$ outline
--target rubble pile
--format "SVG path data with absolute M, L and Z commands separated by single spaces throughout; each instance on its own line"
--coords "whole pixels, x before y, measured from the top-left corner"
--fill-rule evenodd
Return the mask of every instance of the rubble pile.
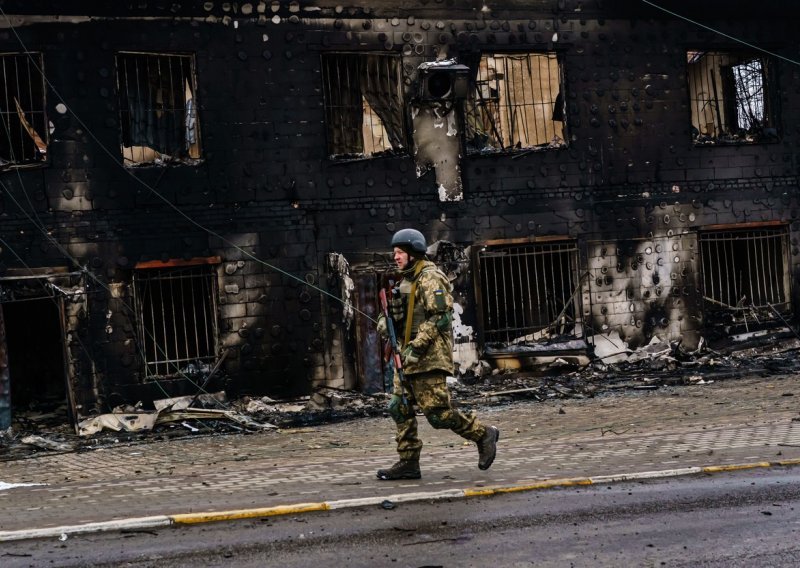
M 579 365 L 573 357 L 557 357 L 536 368 L 517 370 L 495 368 L 486 360 L 479 360 L 458 377 L 449 377 L 448 382 L 454 403 L 461 406 L 486 406 L 521 401 L 542 401 L 550 399 L 578 399 L 628 390 L 650 390 L 666 386 L 701 385 L 732 378 L 800 373 L 800 340 L 786 327 L 767 333 L 745 334 L 712 349 L 703 340 L 696 350 L 684 350 L 678 342 L 663 342 L 656 339 L 636 350 L 618 349 L 624 343 L 612 340 L 609 344 L 596 343 L 594 357 L 587 365 Z M 79 423 L 79 434 L 66 420 L 66 410 L 17 412 L 11 429 L 0 432 L 0 461 L 32 457 L 43 453 L 84 451 L 122 443 L 129 444 L 199 435 L 222 435 L 272 429 L 279 430 L 374 416 L 385 416 L 389 393 L 368 394 L 330 388 L 319 388 L 309 396 L 286 400 L 245 396 L 231 401 L 221 392 L 153 401 L 154 410 L 144 411 L 140 405 L 115 408 L 111 413 L 93 416 Z
M 373 416 L 381 416 L 385 411 L 390 395 L 385 393 L 369 395 L 354 391 L 349 391 L 324 387 L 316 390 L 312 395 L 288 401 L 277 401 L 267 397 L 253 398 L 245 397 L 232 403 L 232 408 L 247 414 L 257 421 L 269 423 L 281 428 L 298 427 Z

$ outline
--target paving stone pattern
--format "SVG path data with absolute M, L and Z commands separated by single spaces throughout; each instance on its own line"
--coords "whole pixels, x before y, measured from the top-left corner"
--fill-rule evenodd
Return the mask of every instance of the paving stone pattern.
M 458 488 L 519 484 L 546 479 L 632 473 L 694 466 L 723 465 L 800 458 L 800 422 L 796 422 L 800 397 L 800 378 L 790 376 L 764 379 L 741 379 L 705 385 L 602 395 L 592 399 L 527 402 L 477 409 L 483 420 L 498 425 L 502 432 L 497 461 L 489 471 L 478 471 L 476 447 L 447 431 L 435 431 L 422 421 L 421 434 L 426 444 L 422 459 L 423 479 L 403 482 L 378 482 L 373 471 L 396 460 L 391 419 L 372 418 L 311 428 L 147 442 L 78 453 L 47 455 L 0 464 L 0 482 L 43 484 L 0 491 L 0 530 L 30 529 L 152 515 L 228 510 Z

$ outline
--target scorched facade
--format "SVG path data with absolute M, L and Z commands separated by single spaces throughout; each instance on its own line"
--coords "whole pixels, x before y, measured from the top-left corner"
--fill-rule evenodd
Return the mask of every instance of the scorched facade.
M 67 5 L 32 0 L 0 3 L 0 167 L 0 301 L 0 426 L 8 427 L 13 409 L 49 397 L 66 399 L 74 420 L 127 403 L 195 393 L 213 368 L 221 369 L 206 388 L 282 396 L 307 393 L 317 385 L 383 391 L 384 373 L 373 322 L 378 287 L 385 284 L 389 240 L 396 229 L 413 226 L 427 234 L 432 258 L 452 277 L 456 300 L 457 361 L 463 374 L 480 358 L 502 368 L 526 367 L 559 355 L 585 361 L 602 345 L 633 349 L 655 340 L 680 341 L 686 350 L 736 329 L 795 315 L 798 277 L 798 50 L 794 24 L 777 2 L 661 3 L 592 0 L 355 2 L 71 2 Z

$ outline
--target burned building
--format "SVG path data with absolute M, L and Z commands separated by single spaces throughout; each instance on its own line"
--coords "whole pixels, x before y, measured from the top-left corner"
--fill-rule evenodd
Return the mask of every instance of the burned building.
M 565 353 L 591 355 L 599 341 L 633 349 L 659 337 L 695 349 L 702 337 L 765 325 L 796 313 L 798 202 L 797 156 L 800 56 L 783 3 L 577 0 L 422 0 L 398 2 L 240 1 L 49 2 L 4 0 L 0 5 L 0 64 L 2 68 L 0 157 L 0 427 L 7 428 L 14 408 L 48 397 L 67 401 L 73 420 L 129 403 L 198 392 L 199 387 L 284 396 L 308 392 L 316 386 L 382 390 L 385 372 L 373 323 L 377 290 L 385 284 L 390 236 L 401 227 L 419 227 L 431 242 L 430 254 L 452 279 L 456 303 L 456 358 L 462 373 L 480 357 L 506 369 Z

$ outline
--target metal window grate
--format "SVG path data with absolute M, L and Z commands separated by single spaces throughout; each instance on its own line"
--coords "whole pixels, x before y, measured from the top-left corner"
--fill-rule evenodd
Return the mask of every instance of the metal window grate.
M 547 243 L 516 246 L 498 246 L 480 250 L 477 255 L 482 307 L 484 342 L 489 343 L 518 341 L 526 336 L 554 326 L 557 333 L 564 334 L 574 332 L 577 318 L 581 314 L 574 291 L 577 285 L 577 248 L 574 242 L 562 243 Z
M 720 52 L 688 51 L 687 56 L 687 76 L 690 98 L 693 137 L 697 143 L 725 142 L 750 143 L 777 137 L 776 102 L 774 98 L 774 63 L 771 57 L 753 52 L 742 51 Z
M 530 53 L 526 54 L 488 54 L 481 57 L 478 66 L 474 89 L 467 101 L 466 112 L 467 131 L 466 136 L 468 152 L 488 152 L 509 149 L 521 149 L 539 146 L 559 147 L 565 145 L 564 120 L 564 102 L 561 94 L 562 76 L 561 66 L 555 53 Z
M 396 55 L 372 54 L 323 54 L 322 59 L 322 76 L 328 146 L 331 157 L 338 159 L 354 159 L 403 152 L 406 145 L 406 120 L 404 114 L 404 103 L 401 58 Z
M 3 84 L 0 93 L 0 119 L 2 123 L 0 130 L 0 168 L 13 164 L 27 164 L 45 161 L 47 154 L 48 131 L 45 110 L 45 82 L 41 71 L 43 66 L 41 53 L 26 53 L 24 54 L 0 54 L 0 69 Z
M 764 308 L 773 316 L 770 305 L 780 309 L 789 309 L 788 232 L 784 227 L 780 229 L 738 230 L 700 233 L 700 246 L 703 269 L 704 293 L 712 308 L 727 310 Z
M 144 352 L 147 375 L 160 376 L 175 375 L 189 363 L 197 361 L 209 361 L 214 359 L 217 345 L 216 292 L 216 279 L 212 266 L 189 267 L 139 270 L 134 273 L 134 291 L 140 324 L 140 334 Z
M 126 165 L 146 164 L 181 160 L 190 162 L 200 158 L 199 127 L 194 76 L 193 56 L 140 53 L 118 53 L 116 57 L 118 91 L 121 123 L 122 153 Z

